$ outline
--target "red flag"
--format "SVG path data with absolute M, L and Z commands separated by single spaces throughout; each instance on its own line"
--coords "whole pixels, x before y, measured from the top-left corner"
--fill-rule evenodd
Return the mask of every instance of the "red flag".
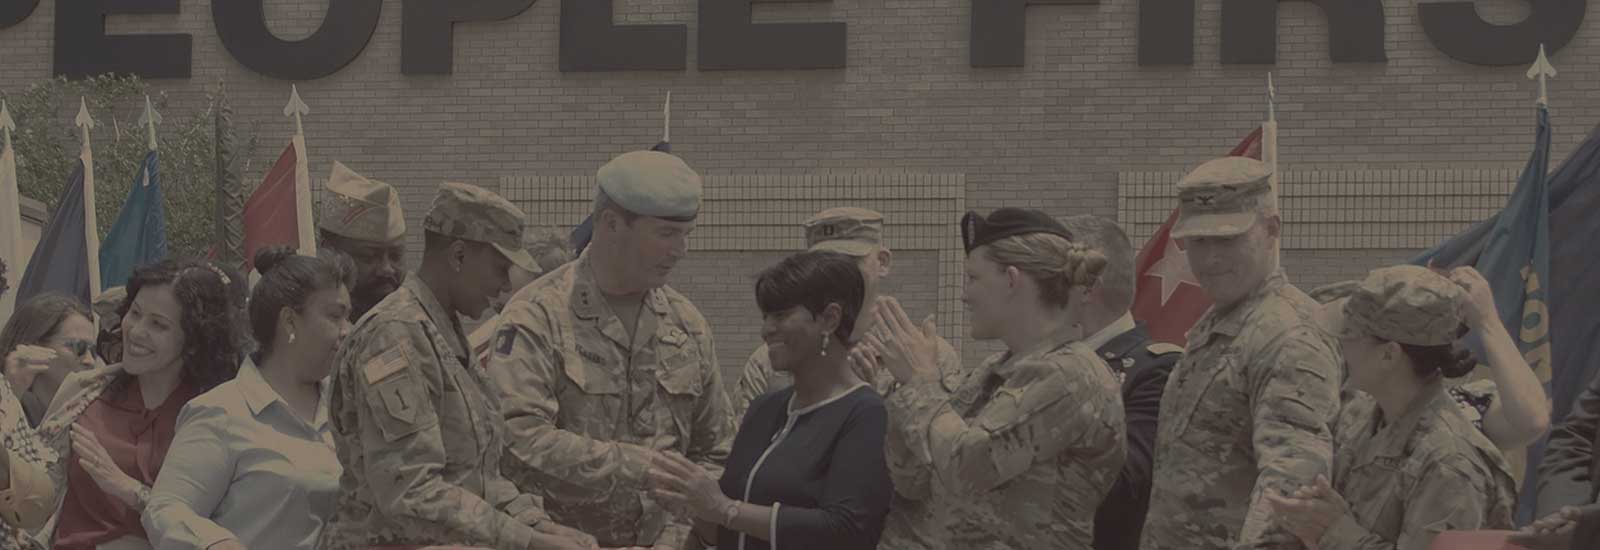
M 286 246 L 295 247 L 299 245 L 296 187 L 297 153 L 295 145 L 291 143 L 267 173 L 264 179 L 243 206 L 245 272 L 251 271 L 254 256 L 259 249 L 272 246 Z
M 1137 282 L 1135 298 L 1131 311 L 1135 319 L 1143 323 L 1154 340 L 1182 346 L 1186 344 L 1186 333 L 1212 304 L 1210 297 L 1204 292 L 1190 269 L 1186 256 L 1176 240 L 1170 238 L 1170 232 L 1178 217 L 1178 210 L 1174 209 L 1166 220 L 1150 238 L 1138 254 L 1135 267 Z M 1258 127 L 1238 144 L 1228 155 L 1261 159 L 1262 130 Z

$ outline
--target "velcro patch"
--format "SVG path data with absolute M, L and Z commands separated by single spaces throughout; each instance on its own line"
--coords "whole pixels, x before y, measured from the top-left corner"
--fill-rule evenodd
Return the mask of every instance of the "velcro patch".
M 374 384 L 402 370 L 406 365 L 406 355 L 404 346 L 396 346 L 371 360 L 362 368 L 368 384 Z
M 513 349 L 515 334 L 515 328 L 507 326 L 500 329 L 497 335 L 496 353 L 500 355 L 509 355 Z

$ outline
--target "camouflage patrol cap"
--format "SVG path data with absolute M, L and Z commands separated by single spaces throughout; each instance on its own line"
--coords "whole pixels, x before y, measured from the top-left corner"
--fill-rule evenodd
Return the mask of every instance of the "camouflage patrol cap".
M 1344 307 L 1344 330 L 1357 329 L 1389 341 L 1420 346 L 1433 346 L 1450 344 L 1456 339 L 1463 320 L 1461 306 L 1466 297 L 1465 290 L 1445 277 L 1421 266 L 1403 265 L 1374 270 L 1357 287 Z
M 1171 236 L 1178 239 L 1194 237 L 1228 237 L 1245 233 L 1253 226 L 1259 213 L 1268 211 L 1272 202 L 1270 178 L 1272 169 L 1260 161 L 1244 157 L 1225 157 L 1206 162 L 1183 177 L 1177 184 L 1178 189 L 1180 217 L 1172 229 Z
M 702 197 L 702 179 L 689 166 L 676 156 L 656 151 L 632 151 L 616 157 L 597 171 L 598 188 L 617 205 L 635 214 L 681 222 L 694 221 L 701 207 Z
M 118 286 L 103 291 L 93 299 L 91 306 L 93 312 L 103 320 L 115 319 L 117 311 L 126 299 L 127 291 L 125 286 Z
M 500 196 L 477 186 L 460 183 L 448 182 L 441 185 L 434 201 L 424 220 L 424 230 L 464 240 L 488 243 L 519 268 L 536 273 L 541 270 L 522 246 L 525 216 L 520 210 Z
M 322 203 L 317 223 L 318 227 L 327 232 L 354 239 L 377 242 L 388 242 L 401 238 L 405 232 L 404 217 L 397 192 L 388 184 L 361 176 L 336 160 L 326 187 L 329 195 Z
M 873 210 L 853 207 L 837 207 L 821 211 L 803 223 L 808 250 L 838 252 L 857 257 L 868 256 L 881 248 L 883 215 Z

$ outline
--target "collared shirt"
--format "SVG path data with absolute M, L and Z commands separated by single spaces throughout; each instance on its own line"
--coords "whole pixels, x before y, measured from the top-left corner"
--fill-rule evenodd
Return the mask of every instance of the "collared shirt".
M 200 392 L 197 387 L 182 380 L 164 402 L 153 408 L 145 406 L 138 376 L 127 376 L 120 385 L 113 385 L 85 407 L 76 420 L 76 425 L 93 432 L 118 469 L 146 487 L 153 483 L 163 465 L 175 435 L 177 418 L 183 406 Z M 107 494 L 76 458 L 66 461 L 66 495 L 56 526 L 54 548 L 78 550 L 95 548 L 125 538 L 122 543 L 145 548 L 147 535 L 139 519 L 140 512 Z
M 1331 336 L 1312 320 L 1319 304 L 1297 289 L 1280 270 L 1269 276 L 1250 296 L 1228 306 L 1213 306 L 1189 332 L 1187 352 L 1172 373 L 1161 400 L 1152 491 L 1141 544 L 1143 550 L 1217 550 L 1268 547 L 1278 533 L 1265 492 L 1269 490 L 1289 492 L 1312 482 L 1317 474 L 1331 474 L 1333 448 L 1332 428 L 1339 410 L 1340 359 Z M 1300 548 L 1297 543 L 1285 543 L 1284 548 Z
M 913 512 L 892 507 L 881 547 L 887 550 L 939 548 L 982 549 L 1046 548 L 1088 550 L 1096 507 L 1113 485 L 1125 457 L 1125 426 L 1119 386 L 1108 367 L 1090 349 L 1059 332 L 1032 349 L 995 354 L 969 375 L 958 390 L 949 393 L 936 378 L 901 386 L 888 399 L 888 463 L 897 494 L 927 504 L 922 510 L 933 515 L 921 521 L 895 521 L 894 516 Z
M 1083 340 L 1084 345 L 1091 349 L 1098 350 L 1103 347 L 1114 338 L 1134 330 L 1137 325 L 1130 312 L 1125 314 L 1114 322 Z
M 1323 535 L 1318 546 L 1325 550 L 1427 550 L 1440 532 L 1450 530 L 1512 529 L 1516 491 L 1510 470 L 1498 450 L 1469 422 L 1439 381 L 1426 385 L 1404 413 L 1388 420 L 1373 398 L 1364 394 L 1345 406 L 1338 428 L 1339 445 L 1335 460 L 1334 487 L 1351 507 Z
M 192 400 L 180 414 L 176 436 L 142 519 L 152 544 L 158 548 L 204 549 L 220 541 L 235 539 L 249 548 L 313 550 L 322 526 L 334 511 L 341 467 L 335 454 L 327 407 L 329 384 L 323 383 L 314 419 L 309 423 L 294 412 L 262 376 L 252 360 L 246 359 L 236 378 Z
M 665 286 L 645 291 L 632 336 L 609 306 L 595 279 L 588 251 L 576 261 L 560 267 L 520 290 L 502 311 L 487 370 L 501 399 L 510 438 L 506 474 L 523 489 L 542 491 L 552 518 L 596 537 L 603 547 L 677 545 L 689 538 L 689 526 L 648 496 L 647 477 L 653 452 L 672 450 L 718 475 L 731 445 L 733 426 L 708 323 L 685 297 Z
M 498 406 L 481 367 L 471 359 L 458 316 L 444 308 L 421 278 L 412 276 L 359 321 L 339 351 L 331 381 L 330 419 L 343 472 L 336 513 L 324 528 L 318 548 L 325 550 L 363 549 L 376 545 L 417 545 L 460 544 L 498 548 L 527 548 L 538 535 L 533 526 L 547 518 L 535 496 L 521 492 L 501 474 L 501 458 L 506 442 Z

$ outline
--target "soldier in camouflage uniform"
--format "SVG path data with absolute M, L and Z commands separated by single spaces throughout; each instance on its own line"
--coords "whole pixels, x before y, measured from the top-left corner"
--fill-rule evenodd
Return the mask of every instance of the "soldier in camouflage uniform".
M 343 252 L 351 257 L 357 268 L 356 285 L 351 289 L 352 309 L 350 319 L 352 324 L 389 294 L 397 290 L 405 278 L 404 261 L 406 227 L 398 194 L 392 186 L 356 173 L 341 163 L 336 162 L 325 187 L 328 193 L 322 203 L 317 222 L 321 245 Z
M 887 457 L 896 493 L 922 507 L 892 509 L 880 547 L 889 550 L 956 549 L 1090 549 L 1096 508 L 1116 479 L 1124 458 L 1124 419 L 1118 383 L 1108 366 L 1080 341 L 1084 336 L 1070 311 L 1106 265 L 1103 255 L 1071 240 L 1071 234 L 1043 212 L 1003 207 L 985 218 L 969 212 L 962 222 L 967 258 L 964 300 L 972 311 L 972 334 L 975 339 L 1000 339 L 1010 349 L 983 362 L 954 393 L 946 390 L 940 380 L 931 318 L 917 328 L 892 298 L 879 298 L 877 328 L 851 359 L 869 363 L 879 360 L 901 385 L 888 399 Z
M 426 241 L 422 268 L 357 323 L 335 359 L 330 415 L 343 473 L 340 482 L 339 508 L 323 533 L 319 547 L 328 550 L 463 544 L 505 550 L 594 548 L 593 539 L 549 520 L 536 496 L 522 492 L 500 474 L 500 459 L 506 440 L 505 427 L 482 367 L 469 356 L 459 314 L 484 311 L 491 297 L 505 289 L 510 264 L 531 268 L 532 260 L 520 246 L 524 215 L 502 198 L 475 186 L 447 183 L 442 186 L 424 222 Z
M 809 250 L 838 252 L 858 258 L 866 287 L 865 298 L 852 341 L 860 341 L 860 337 L 873 327 L 873 313 L 881 281 L 890 274 L 891 252 L 882 242 L 883 216 L 878 212 L 862 208 L 840 207 L 824 210 L 804 222 L 803 227 Z M 732 388 L 733 419 L 742 419 L 750 403 L 760 395 L 785 388 L 792 384 L 792 375 L 772 369 L 766 346 L 764 342 L 748 357 L 737 385 Z M 965 378 L 966 371 L 957 352 L 946 340 L 938 337 L 940 370 L 947 390 L 954 391 Z M 882 394 L 887 394 L 893 384 L 893 378 L 869 372 L 858 372 L 858 376 L 872 385 Z
M 1340 418 L 1333 484 L 1320 474 L 1315 484 L 1292 491 L 1289 496 L 1269 495 L 1284 528 L 1309 545 L 1325 550 L 1428 550 L 1442 530 L 1511 529 L 1515 490 L 1510 470 L 1498 450 L 1465 417 L 1445 389 L 1443 379 L 1464 376 L 1473 366 L 1455 361 L 1452 344 L 1462 332 L 1464 312 L 1483 312 L 1481 305 L 1468 304 L 1467 294 L 1457 283 L 1425 268 L 1407 265 L 1374 270 L 1329 322 L 1350 364 L 1350 379 L 1363 396 L 1347 404 Z M 1516 353 L 1515 346 L 1504 331 L 1486 335 L 1491 348 Z M 1489 285 L 1473 272 L 1458 274 L 1463 284 Z M 1475 318 L 1500 324 L 1488 292 L 1488 313 Z
M 1327 333 L 1313 321 L 1318 304 L 1288 282 L 1276 263 L 1281 224 L 1269 180 L 1271 169 L 1259 161 L 1231 156 L 1205 163 L 1179 181 L 1180 216 L 1171 234 L 1184 245 L 1191 270 L 1215 303 L 1189 332 L 1186 353 L 1172 373 L 1161 402 L 1150 506 L 1140 546 L 1145 550 L 1212 550 L 1262 548 L 1299 548 L 1298 542 L 1273 529 L 1266 490 L 1291 491 L 1332 470 L 1332 427 L 1339 409 L 1340 360 Z
M 648 496 L 647 475 L 653 455 L 672 450 L 718 474 L 728 453 L 733 429 L 708 323 L 686 297 L 664 285 L 671 270 L 687 253 L 687 238 L 701 207 L 701 178 L 679 158 L 657 151 L 626 152 L 599 169 L 593 240 L 576 261 L 559 267 L 518 292 L 501 312 L 489 366 L 512 437 L 506 472 L 521 488 L 542 491 L 552 517 L 596 536 L 601 545 L 679 549 L 691 538 L 687 518 L 677 517 Z

